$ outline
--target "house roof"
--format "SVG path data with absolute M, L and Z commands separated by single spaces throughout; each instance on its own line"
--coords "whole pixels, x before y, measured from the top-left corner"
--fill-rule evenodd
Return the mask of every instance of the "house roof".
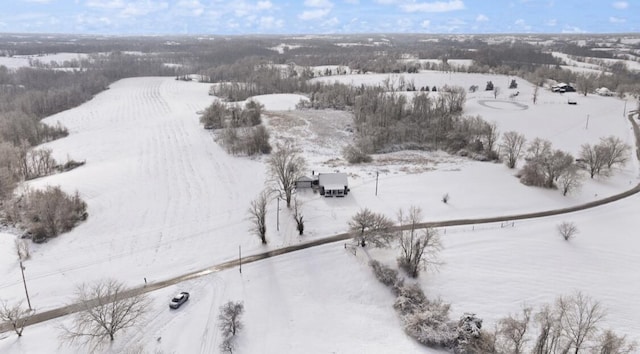
M 341 189 L 348 185 L 348 179 L 346 173 L 320 173 L 318 176 L 319 180 L 318 184 L 325 187 L 325 189 L 330 186 L 333 187 L 330 189 Z M 338 188 L 333 188 L 334 186 L 338 186 Z
M 296 182 L 312 182 L 313 180 L 313 179 L 307 176 L 302 176 L 296 180 L 298 181 Z

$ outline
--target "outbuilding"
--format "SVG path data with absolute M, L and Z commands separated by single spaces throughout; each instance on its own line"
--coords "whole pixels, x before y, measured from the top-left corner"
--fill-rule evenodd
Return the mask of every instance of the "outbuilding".
M 295 185 L 296 190 L 307 188 L 312 188 L 313 179 L 309 177 L 305 176 L 303 176 L 296 180 Z

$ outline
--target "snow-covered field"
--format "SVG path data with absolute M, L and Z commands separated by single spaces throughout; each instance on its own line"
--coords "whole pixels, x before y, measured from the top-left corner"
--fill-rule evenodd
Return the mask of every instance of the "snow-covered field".
M 599 65 L 593 62 L 600 62 L 604 64 L 609 65 L 619 62 L 624 63 L 629 71 L 640 71 L 640 63 L 632 60 L 616 59 L 605 58 L 587 57 L 583 57 L 587 62 L 578 61 L 571 58 L 567 54 L 558 52 L 551 52 L 552 55 L 565 61 L 568 64 L 561 67 L 577 72 L 586 73 L 593 73 L 598 74 L 602 72 L 603 68 Z
M 66 61 L 85 59 L 89 56 L 87 54 L 79 53 L 55 53 L 57 54 L 35 55 L 18 55 L 11 57 L 6 57 L 0 56 L 0 65 L 12 69 L 17 69 L 21 67 L 27 67 L 31 66 L 31 61 L 38 61 L 47 65 L 52 63 L 62 64 Z
M 82 106 L 48 118 L 46 122 L 63 124 L 72 132 L 68 137 L 48 144 L 57 159 L 87 160 L 84 167 L 31 182 L 32 186 L 57 185 L 70 192 L 77 190 L 89 206 L 89 219 L 71 232 L 40 246 L 35 245 L 25 270 L 32 303 L 40 312 L 70 302 L 70 294 L 78 283 L 115 276 L 131 287 L 159 281 L 235 258 L 241 245 L 243 256 L 345 231 L 348 219 L 363 206 L 393 217 L 399 207 L 422 206 L 427 221 L 513 214 L 575 205 L 620 192 L 638 183 L 638 163 L 636 159 L 609 179 L 586 180 L 580 193 L 564 197 L 557 191 L 524 187 L 504 165 L 471 161 L 443 154 L 408 151 L 376 156 L 372 164 L 349 167 L 340 159 L 340 147 L 349 142 L 350 114 L 328 111 L 288 111 L 299 96 L 259 97 L 269 110 L 266 120 L 274 138 L 296 137 L 308 161 L 309 172 L 348 171 L 351 193 L 345 199 L 324 198 L 310 192 L 301 192 L 306 236 L 298 237 L 290 213 L 281 202 L 279 213 L 274 199 L 269 205 L 267 220 L 269 245 L 263 246 L 248 230 L 247 207 L 265 185 L 265 168 L 261 158 L 230 157 L 198 123 L 198 113 L 216 99 L 208 95 L 209 85 L 153 77 L 121 80 Z M 390 291 L 377 282 L 366 264 L 370 256 L 394 265 L 395 251 L 348 252 L 340 242 L 244 266 L 242 275 L 230 269 L 152 293 L 153 307 L 145 326 L 116 339 L 109 351 L 116 354 L 137 347 L 149 352 L 215 353 L 220 340 L 216 326 L 218 307 L 228 300 L 245 301 L 245 329 L 240 333 L 238 353 L 346 352 L 351 353 L 434 352 L 417 345 L 400 330 Z M 422 273 L 420 280 L 427 295 L 453 302 L 453 316 L 474 311 L 490 325 L 525 302 L 535 306 L 577 289 L 599 300 L 610 310 L 606 326 L 640 340 L 640 307 L 634 302 L 640 290 L 637 231 L 638 197 L 587 211 L 558 217 L 516 222 L 511 228 L 496 224 L 443 229 L 445 246 L 440 273 Z M 491 80 L 504 91 L 496 100 L 490 92 L 469 93 L 465 112 L 497 123 L 501 132 L 512 130 L 553 141 L 553 146 L 576 154 L 581 144 L 597 142 L 601 136 L 615 135 L 634 145 L 629 123 L 623 116 L 624 101 L 612 97 L 563 95 L 541 90 L 536 106 L 531 101 L 533 86 L 519 78 L 517 91 L 505 89 L 512 77 L 488 75 L 427 72 L 403 76 L 417 85 L 481 86 Z M 79 348 L 57 347 L 57 325 L 69 319 L 65 318 L 27 328 L 21 340 L 8 333 L 0 334 L 0 353 L 66 352 L 82 352 Z M 22 282 L 11 235 L 0 234 L 0 298 L 14 302 L 23 298 Z M 381 83 L 388 75 L 346 75 L 318 79 L 370 85 Z M 576 222 L 581 234 L 568 243 L 555 234 L 555 224 L 565 220 Z M 168 311 L 167 301 L 175 291 L 191 291 L 192 299 L 178 311 Z M 452 196 L 448 205 L 439 201 L 444 192 Z M 579 101 L 577 106 L 566 105 L 568 96 Z M 509 94 L 518 91 L 519 95 L 510 100 Z M 376 172 L 379 178 L 376 196 Z

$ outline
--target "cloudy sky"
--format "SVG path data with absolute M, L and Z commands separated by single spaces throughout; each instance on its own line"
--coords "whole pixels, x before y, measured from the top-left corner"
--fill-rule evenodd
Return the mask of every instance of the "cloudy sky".
M 617 1 L 603 0 L 298 0 L 74 0 L 0 0 L 0 32 L 9 33 L 142 34 L 292 34 L 331 33 L 397 33 L 401 32 L 422 33 L 607 33 L 640 32 L 640 0 Z

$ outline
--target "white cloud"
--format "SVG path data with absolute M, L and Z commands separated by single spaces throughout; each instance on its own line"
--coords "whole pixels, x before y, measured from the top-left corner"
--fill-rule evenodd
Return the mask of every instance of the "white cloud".
M 333 7 L 333 3 L 332 3 L 328 0 L 305 0 L 304 3 L 305 6 L 319 8 L 329 8 Z
M 626 21 L 627 20 L 623 18 L 619 18 L 617 17 L 612 16 L 610 17 L 609 18 L 609 22 L 614 23 L 625 23 Z
M 156 12 L 168 9 L 169 6 L 167 2 L 161 1 L 157 1 L 147 0 L 145 1 L 139 1 L 128 3 L 127 2 L 126 6 L 120 13 L 121 16 L 126 17 L 144 16 L 154 12 Z
M 464 1 L 458 0 L 449 0 L 451 1 L 420 2 L 422 3 L 415 2 L 407 3 L 400 6 L 403 11 L 408 12 L 446 12 L 460 10 L 465 9 Z
M 98 24 L 104 26 L 108 26 L 112 25 L 112 21 L 108 18 L 103 16 L 99 17 L 91 16 L 83 14 L 80 14 L 75 16 L 75 21 L 77 25 L 83 25 L 88 24 L 94 26 Z
M 320 25 L 323 27 L 335 27 L 339 25 L 340 23 L 339 19 L 336 17 L 332 17 L 332 18 L 325 21 Z
M 261 17 L 259 21 L 259 28 L 261 29 L 270 30 L 275 29 L 282 28 L 285 22 L 281 19 L 277 19 L 271 16 L 267 16 L 265 17 Z
M 328 15 L 333 7 L 333 3 L 328 0 L 305 0 L 304 3 L 305 6 L 312 8 L 313 9 L 303 11 L 302 13 L 298 15 L 298 18 L 302 20 L 310 20 L 319 19 L 324 17 Z
M 396 21 L 396 28 L 400 30 L 401 31 L 405 31 L 410 28 L 412 27 L 413 23 L 410 19 L 406 18 L 401 18 Z
M 303 11 L 298 17 L 302 20 L 308 20 L 319 19 L 324 17 L 329 14 L 330 10 L 331 9 L 314 9 L 316 10 L 311 10 Z
M 379 4 L 386 5 L 395 4 L 396 2 L 396 0 L 375 0 L 375 2 Z
M 489 21 L 489 19 L 486 15 L 482 14 L 479 14 L 476 18 L 476 22 L 485 22 Z
M 612 3 L 612 6 L 617 9 L 624 10 L 622 9 L 627 9 L 629 5 L 628 2 L 624 1 L 617 1 Z
M 514 23 L 515 25 L 520 27 L 520 28 L 525 30 L 527 31 L 531 30 L 532 27 L 529 25 L 527 25 L 525 20 L 523 19 L 517 19 Z
M 428 28 L 430 25 L 431 24 L 429 20 L 424 20 L 423 22 L 422 20 L 421 27 L 424 28 Z
M 359 4 L 359 0 L 345 0 L 345 3 L 352 4 Z
M 175 5 L 179 9 L 183 9 L 187 12 L 186 13 L 197 17 L 198 16 L 202 15 L 204 12 L 204 7 L 200 2 L 199 0 L 181 0 Z
M 270 0 L 269 2 L 268 0 L 266 1 L 258 1 L 256 5 L 257 9 L 260 10 L 267 10 L 272 8 L 273 6 L 273 5 Z
M 569 26 L 567 25 L 562 31 L 562 33 L 585 33 L 585 31 L 578 27 L 574 26 Z
M 120 9 L 125 7 L 127 5 L 122 1 L 124 0 L 90 0 L 86 2 L 86 6 L 91 7 L 107 9 Z

